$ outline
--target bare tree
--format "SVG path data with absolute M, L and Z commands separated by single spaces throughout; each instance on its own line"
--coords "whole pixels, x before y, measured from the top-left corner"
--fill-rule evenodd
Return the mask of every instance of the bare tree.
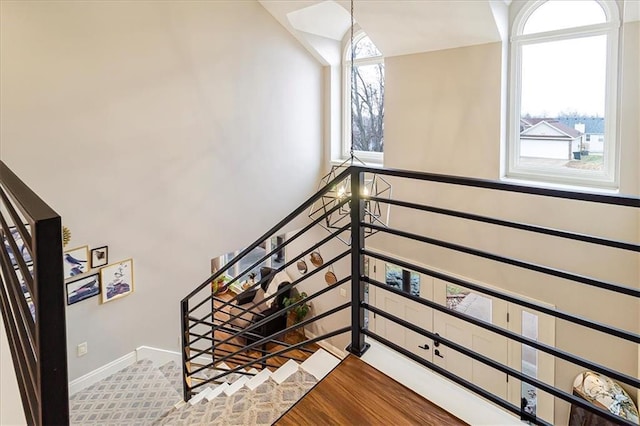
M 384 64 L 379 64 L 357 66 L 353 69 L 351 105 L 353 128 L 353 150 L 382 152 L 384 144 L 383 132 L 384 104 Z

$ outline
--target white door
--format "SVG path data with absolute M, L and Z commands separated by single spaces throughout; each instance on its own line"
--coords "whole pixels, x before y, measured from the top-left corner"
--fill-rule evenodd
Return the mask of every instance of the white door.
M 433 316 L 432 309 L 423 305 L 386 290 L 370 285 L 370 303 L 380 309 L 431 332 Z M 379 315 L 369 314 L 369 318 L 371 329 L 381 336 L 406 349 L 428 361 L 432 360 L 433 341 L 427 338 Z M 410 271 L 404 271 L 399 267 L 377 260 L 374 267 L 374 275 L 376 280 L 387 283 L 398 288 L 403 273 L 411 279 L 411 293 L 430 300 L 432 296 L 432 277 L 427 276 Z
M 555 318 L 545 314 L 524 308 L 518 305 L 509 304 L 509 330 L 528 338 L 555 347 Z M 555 364 L 553 356 L 533 348 L 514 341 L 510 341 L 510 366 L 522 373 L 538 379 L 550 385 L 554 385 L 555 375 Z M 519 406 L 526 401 L 526 411 L 550 423 L 554 424 L 554 397 L 547 393 L 539 390 L 528 384 L 512 378 L 509 384 L 509 401 Z
M 434 311 L 434 329 L 437 334 L 460 345 L 490 358 L 504 365 L 508 364 L 508 340 L 504 337 L 441 312 Z M 507 305 L 505 301 L 450 284 L 438 279 L 434 279 L 434 291 L 435 301 L 446 306 L 455 311 L 461 312 L 503 328 L 507 328 Z M 476 360 L 470 358 L 436 341 L 433 353 L 434 363 L 500 397 L 507 399 L 507 375 Z

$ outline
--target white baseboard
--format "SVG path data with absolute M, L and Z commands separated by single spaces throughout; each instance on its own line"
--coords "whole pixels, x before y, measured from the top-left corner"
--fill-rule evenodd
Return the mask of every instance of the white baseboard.
M 76 379 L 69 383 L 69 395 L 72 395 L 116 373 L 140 360 L 146 359 L 152 361 L 156 368 L 172 361 L 181 366 L 182 359 L 179 352 L 145 346 L 141 346 L 135 350 Z M 206 364 L 210 362 L 208 358 L 204 357 L 198 357 L 193 361 L 202 364 Z
M 520 419 L 497 407 L 473 393 L 463 388 L 404 356 L 371 339 L 366 339 L 371 346 L 360 359 L 363 361 L 437 405 L 471 425 L 502 426 L 522 426 Z
M 74 380 L 69 383 L 69 395 L 73 395 L 79 391 L 84 389 L 129 366 L 136 362 L 136 352 L 133 351 L 101 367 Z
M 344 359 L 348 354 L 345 350 L 339 348 L 329 343 L 325 340 L 316 342 L 317 344 L 328 352 L 340 359 Z M 305 334 L 308 338 L 312 339 L 318 337 L 315 334 L 305 329 Z

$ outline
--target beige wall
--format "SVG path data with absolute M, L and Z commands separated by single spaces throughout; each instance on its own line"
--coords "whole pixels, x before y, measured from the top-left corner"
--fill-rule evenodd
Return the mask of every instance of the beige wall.
M 322 153 L 322 125 L 323 69 L 257 2 L 39 2 L 1 1 L 1 101 L 0 153 L 3 160 L 62 215 L 64 224 L 72 230 L 72 247 L 109 245 L 111 262 L 133 257 L 135 272 L 135 294 L 101 306 L 95 297 L 67 308 L 70 379 L 74 379 L 143 345 L 179 350 L 179 300 L 209 275 L 210 258 L 247 245 L 306 198 L 316 187 Z M 77 359 L 76 345 L 87 341 L 89 354 Z
M 386 59 L 385 118 L 385 166 L 480 178 L 498 179 L 500 167 L 501 43 L 483 45 Z M 551 266 L 637 288 L 640 284 L 638 255 L 548 238 L 426 214 L 415 214 L 393 207 L 391 215 L 391 226 L 497 253 Z M 396 238 L 381 237 L 371 241 L 372 246 L 445 270 L 553 304 L 564 310 L 635 332 L 640 331 L 638 302 L 606 291 L 589 288 L 558 279 L 544 278 L 537 274 L 419 244 L 407 243 Z M 407 199 L 449 208 L 629 241 L 638 241 L 638 213 L 630 209 L 588 205 L 581 203 L 450 187 L 394 180 L 394 198 Z M 639 195 L 638 102 L 638 43 L 640 23 L 625 23 L 623 36 L 620 125 L 621 161 L 621 194 Z M 625 344 L 598 333 L 585 331 L 558 320 L 556 334 L 557 346 L 634 376 L 638 375 L 637 345 Z M 569 391 L 572 380 L 582 368 L 558 362 L 556 369 L 556 385 Z M 567 406 L 558 406 L 556 421 L 565 424 L 568 413 Z

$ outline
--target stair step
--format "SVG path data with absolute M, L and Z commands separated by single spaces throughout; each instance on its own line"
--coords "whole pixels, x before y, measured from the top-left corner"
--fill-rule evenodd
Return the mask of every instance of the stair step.
M 272 374 L 268 369 L 264 369 L 251 378 L 245 385 L 245 386 L 251 390 L 254 390 L 259 386 L 270 378 Z
M 211 392 L 210 391 L 206 397 L 207 400 L 210 401 L 219 396 L 227 389 L 228 389 L 230 385 L 226 382 L 214 388 Z
M 312 375 L 318 380 L 322 379 L 340 363 L 340 360 L 323 349 L 319 349 L 301 364 L 300 368 Z
M 248 376 L 243 376 L 236 380 L 231 384 L 230 383 L 229 387 L 224 390 L 224 394 L 228 396 L 232 395 L 242 388 L 249 380 Z
M 281 366 L 272 374 L 272 378 L 276 383 L 280 384 L 285 381 L 285 380 L 299 369 L 299 364 L 295 361 L 290 359 L 286 363 Z
M 192 406 L 195 405 L 204 399 L 207 395 L 212 389 L 208 387 L 194 396 L 188 401 Z

